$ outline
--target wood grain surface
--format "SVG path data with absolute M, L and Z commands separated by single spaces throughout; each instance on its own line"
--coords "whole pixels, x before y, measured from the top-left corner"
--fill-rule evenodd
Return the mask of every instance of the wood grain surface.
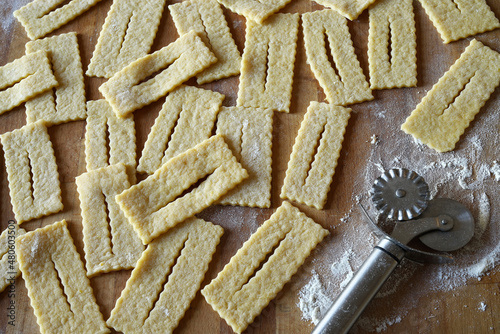
M 395 146 L 400 153 L 399 164 L 423 173 L 430 170 L 411 162 L 420 157 L 439 162 L 469 152 L 475 152 L 467 157 L 474 167 L 478 158 L 490 165 L 499 157 L 500 92 L 498 87 L 458 144 L 455 153 L 437 154 L 415 142 L 400 130 L 400 126 L 425 94 L 460 55 L 472 38 L 444 44 L 418 1 L 414 1 L 418 50 L 418 87 L 375 91 L 373 101 L 352 105 L 353 110 L 325 209 L 321 211 L 301 205 L 297 206 L 331 233 L 308 258 L 305 264 L 248 329 L 246 333 L 309 333 L 314 327 L 311 322 L 302 319 L 303 315 L 299 307 L 299 292 L 316 272 L 333 298 L 340 290 L 329 282 L 328 269 L 344 254 L 351 254 L 351 268 L 356 269 L 373 245 L 374 239 L 357 232 L 367 225 L 356 204 L 356 197 L 368 203 L 369 186 L 377 174 L 379 165 L 384 168 L 392 167 Z M 442 288 L 449 278 L 436 276 L 439 272 L 434 265 L 416 265 L 405 261 L 404 266 L 413 269 L 408 276 L 405 270 L 396 271 L 391 282 L 392 288 L 371 303 L 360 321 L 353 329 L 353 333 L 383 332 L 390 333 L 500 333 L 500 273 L 497 267 L 482 278 L 470 277 L 457 284 L 452 280 L 453 289 Z M 261 223 L 265 221 L 281 203 L 279 196 L 292 146 L 309 101 L 324 101 L 324 94 L 306 62 L 302 32 L 300 28 L 290 114 L 276 113 L 274 117 L 272 203 L 272 209 L 212 206 L 197 216 L 222 226 L 225 232 L 202 285 L 210 282 Z M 64 208 L 62 212 L 22 224 L 28 232 L 66 218 L 80 255 L 84 259 L 80 210 L 74 178 L 85 171 L 84 139 L 85 120 L 49 127 L 49 134 L 54 146 L 61 184 Z M 23 281 L 20 277 L 13 288 L 16 296 L 11 296 L 5 291 L 0 294 L 0 333 L 40 333 Z M 23 28 L 11 15 L 30 0 L 3 0 L 0 4 L 0 66 L 21 57 L 29 40 Z M 77 31 L 85 73 L 112 0 L 103 0 L 83 15 L 49 35 Z M 467 205 L 478 218 L 482 192 L 489 197 L 488 247 L 494 252 L 499 241 L 498 225 L 500 217 L 497 199 L 500 183 L 491 178 L 479 180 L 474 189 L 438 194 L 449 197 L 469 199 Z M 175 333 L 233 333 L 230 328 L 198 293 Z M 97 276 L 90 281 L 102 314 L 107 319 L 131 272 L 121 271 Z M 365 74 L 368 78 L 367 42 L 369 21 L 366 10 L 357 20 L 348 23 L 358 58 Z M 137 154 L 139 158 L 147 136 L 164 100 L 160 101 L 134 112 L 137 132 Z M 11 207 L 3 153 L 0 157 L 0 226 L 3 231 L 14 217 Z M 165 9 L 152 50 L 157 50 L 175 40 L 178 35 L 169 12 Z M 201 86 L 225 94 L 224 106 L 236 105 L 238 80 L 236 76 Z M 0 134 L 22 127 L 27 122 L 23 105 L 0 116 Z M 223 10 L 239 50 L 243 52 L 245 36 L 245 18 L 229 11 Z M 294 0 L 280 12 L 303 13 L 324 8 L 309 0 Z M 105 79 L 85 77 L 86 100 L 102 99 L 98 89 Z M 500 29 L 475 36 L 479 40 L 500 53 Z M 7 306 L 15 301 L 15 326 L 8 325 Z M 496 15 L 500 19 L 500 0 L 486 0 Z M 481 154 L 471 150 L 472 136 L 481 139 Z M 490 128 L 487 139 L 483 138 L 486 134 L 484 127 Z M 477 175 L 473 174 L 467 180 L 472 182 Z M 181 1 L 167 0 L 167 5 Z M 378 143 L 372 143 L 376 134 Z M 448 177 L 443 183 L 452 183 Z M 197 85 L 193 79 L 188 84 Z

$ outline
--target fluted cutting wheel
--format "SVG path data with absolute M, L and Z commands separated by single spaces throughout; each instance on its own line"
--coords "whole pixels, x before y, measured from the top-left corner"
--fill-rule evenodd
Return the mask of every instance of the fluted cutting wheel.
M 387 171 L 375 180 L 372 190 L 372 199 L 377 209 L 384 215 L 390 219 L 394 219 L 400 221 L 413 219 L 421 214 L 427 207 L 430 195 L 428 186 L 424 179 L 416 173 L 402 168 L 395 168 Z

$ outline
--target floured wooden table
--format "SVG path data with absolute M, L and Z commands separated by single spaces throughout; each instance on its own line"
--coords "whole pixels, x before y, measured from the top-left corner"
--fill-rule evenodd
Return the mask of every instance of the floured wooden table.
M 369 199 L 369 191 L 373 180 L 381 174 L 383 169 L 402 167 L 413 169 L 425 178 L 434 196 L 456 198 L 472 211 L 476 222 L 476 236 L 468 247 L 455 253 L 456 263 L 448 266 L 419 265 L 405 261 L 371 304 L 353 329 L 352 333 L 493 333 L 500 330 L 500 273 L 498 269 L 500 246 L 500 209 L 497 202 L 500 186 L 498 161 L 500 156 L 500 92 L 498 87 L 461 138 L 453 152 L 437 153 L 400 130 L 401 125 L 428 91 L 460 56 L 472 38 L 444 44 L 419 2 L 414 0 L 417 40 L 417 87 L 373 91 L 374 100 L 353 105 L 337 167 L 324 210 L 319 210 L 302 205 L 294 204 L 330 232 L 284 288 L 247 329 L 246 333 L 308 333 L 315 327 L 310 320 L 332 301 L 368 254 L 376 241 L 358 207 L 358 202 L 370 208 L 370 214 L 375 215 Z M 290 113 L 274 113 L 271 209 L 223 206 L 212 206 L 196 216 L 222 226 L 225 231 L 201 287 L 209 283 L 250 236 L 281 205 L 280 193 L 295 137 L 310 101 L 325 102 L 325 95 L 306 61 L 303 30 L 299 29 Z M 64 210 L 58 213 L 24 223 L 22 227 L 29 231 L 65 219 L 82 259 L 84 258 L 80 209 L 75 178 L 85 171 L 85 153 L 84 149 L 85 121 L 77 121 L 50 127 L 48 131 L 54 147 L 61 185 Z M 38 333 L 39 329 L 22 278 L 18 278 L 15 284 L 0 294 L 0 333 Z M 88 67 L 101 29 L 112 1 L 103 0 L 85 13 L 48 36 L 77 31 L 84 73 Z M 0 25 L 0 66 L 4 65 L 24 55 L 25 45 L 29 40 L 23 27 L 12 15 L 13 11 L 27 4 L 29 0 L 6 0 L 1 4 Z M 174 333 L 232 333 L 231 329 L 210 306 L 199 292 Z M 120 271 L 96 276 L 90 280 L 100 311 L 107 320 L 131 272 Z M 364 74 L 368 77 L 367 43 L 369 22 L 366 10 L 355 20 L 348 23 L 354 46 Z M 134 112 L 137 141 L 137 159 L 141 156 L 145 141 L 165 98 Z M 10 201 L 4 157 L 2 153 L 0 176 L 1 195 L 0 226 L 3 231 L 14 217 Z M 166 7 L 151 51 L 155 51 L 176 40 L 178 35 L 170 13 Z M 224 106 L 236 106 L 239 76 L 198 86 L 225 94 Z M 0 116 L 0 135 L 26 125 L 25 109 L 23 105 Z M 243 52 L 245 37 L 245 18 L 224 8 L 224 13 L 239 51 Z M 324 9 L 320 5 L 308 0 L 294 0 L 280 11 L 284 13 L 302 13 Z M 86 100 L 96 100 L 102 98 L 98 88 L 106 79 L 85 76 Z M 500 29 L 475 35 L 475 38 L 500 53 Z M 500 1 L 486 0 L 496 17 L 500 17 Z M 13 313 L 7 310 L 10 304 L 15 306 Z M 192 79 L 187 84 L 196 86 L 196 80 Z M 145 175 L 138 174 L 138 180 L 144 179 Z M 166 1 L 168 5 L 181 1 Z

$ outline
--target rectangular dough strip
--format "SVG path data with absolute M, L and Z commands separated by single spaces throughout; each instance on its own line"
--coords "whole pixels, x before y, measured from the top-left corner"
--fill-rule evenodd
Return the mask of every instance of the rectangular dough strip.
M 271 200 L 272 153 L 273 111 L 268 109 L 237 107 L 223 107 L 218 116 L 217 125 L 217 134 L 222 134 L 237 159 L 249 173 L 249 178 L 228 192 L 219 203 L 225 205 L 235 205 L 266 208 L 270 208 Z
M 363 11 L 377 0 L 313 0 L 321 5 L 335 10 L 345 17 L 351 20 L 355 20 Z
M 370 83 L 372 89 L 381 89 L 407 87 L 412 87 L 417 85 L 416 31 L 413 10 L 413 0 L 407 0 L 393 1 L 391 0 L 379 0 L 376 4 L 369 9 L 368 62 L 369 60 Z
M 285 201 L 269 219 L 265 221 L 235 255 L 213 281 L 202 290 L 202 294 L 215 311 L 229 324 L 236 333 L 241 333 L 246 329 L 291 278 L 316 246 L 329 232 L 290 204 Z M 267 262 L 263 263 L 268 256 Z M 260 267 L 262 268 L 255 272 Z
M 123 163 L 135 170 L 136 160 L 136 135 L 134 119 L 132 114 L 125 117 L 118 117 L 113 111 L 111 107 L 106 100 L 102 99 L 87 102 L 88 115 L 87 120 L 85 138 L 85 151 L 86 169 L 88 171 L 119 163 Z
M 97 334 L 110 332 L 106 325 L 100 312 L 82 262 L 67 228 L 67 222 L 63 220 L 20 236 L 16 240 L 16 254 L 18 258 L 20 268 L 36 318 L 42 334 L 57 333 L 93 333 Z
M 211 136 L 220 107 L 224 99 L 224 95 L 213 91 L 194 87 L 181 85 L 180 87 L 169 93 L 155 122 L 151 129 L 144 147 L 141 158 L 139 160 L 138 171 L 152 174 L 162 165 L 175 156 L 197 145 Z
M 55 90 L 55 92 L 49 91 L 26 102 L 27 123 L 32 123 L 43 119 L 47 125 L 52 125 L 77 120 L 85 119 L 86 115 L 85 92 L 83 72 L 78 42 L 76 33 L 71 32 L 51 37 L 29 42 L 26 45 L 26 53 L 28 54 L 42 50 L 49 52 L 54 75 L 59 84 Z
M 86 73 L 86 75 L 109 78 L 133 61 L 146 55 L 150 50 L 155 38 L 160 23 L 166 0 L 151 0 L 147 1 L 139 0 L 114 0 L 108 13 L 101 31 L 92 57 Z
M 129 178 L 125 164 L 116 164 L 81 174 L 75 179 L 80 202 L 83 230 L 83 238 L 87 272 L 88 277 L 116 270 L 130 269 L 134 267 L 144 248 L 140 240 L 116 202 L 115 196 L 130 187 Z
M 53 31 L 74 19 L 102 0 L 35 0 L 15 11 L 13 14 L 16 18 L 24 27 L 29 38 L 33 40 L 43 37 Z
M 52 71 L 49 57 L 46 51 L 40 51 L 28 54 L 5 65 L 0 68 L 0 115 L 10 110 L 28 100 L 58 85 L 58 83 Z
M 223 232 L 221 227 L 197 218 L 191 218 L 184 223 L 172 229 L 149 244 L 138 262 L 108 319 L 107 324 L 117 330 L 125 334 L 132 333 L 172 333 L 184 315 L 199 289 Z
M 35 122 L 18 129 L 0 136 L 3 147 L 11 200 L 16 220 L 20 224 L 25 221 L 58 212 L 63 209 L 58 171 L 51 141 L 43 121 Z
M 201 211 L 215 202 L 222 196 L 248 176 L 247 171 L 238 163 L 225 142 L 222 136 L 216 135 L 181 154 L 171 159 L 145 180 L 117 195 L 116 199 L 122 209 L 144 244 L 148 244 L 155 238 L 186 219 Z
M 145 56 L 133 62 L 118 72 L 105 83 L 99 87 L 99 90 L 110 104 L 117 115 L 123 117 L 132 112 L 159 99 L 191 77 L 197 74 L 210 65 L 217 61 L 217 59 L 196 33 L 192 31 L 179 38 L 174 42 L 151 54 Z M 152 78 L 147 78 L 155 73 L 159 73 Z
M 351 109 L 313 101 L 308 108 L 293 147 L 280 197 L 308 205 L 320 210 L 324 207 L 338 160 L 350 114 Z
M 419 0 L 430 19 L 438 31 L 444 43 L 449 43 L 467 37 L 498 28 L 500 27 L 500 21 L 496 18 L 494 13 L 487 4 L 485 0 Z
M 261 24 L 270 16 L 285 6 L 293 0 L 264 0 L 266 1 L 258 0 L 216 0 L 224 6 L 234 12 L 246 17 L 246 18 L 256 22 L 256 23 Z
M 347 105 L 374 99 L 356 55 L 346 19 L 333 10 L 322 10 L 303 14 L 303 22 L 304 38 L 307 60 L 315 77 L 324 91 L 328 102 L 337 105 Z M 328 55 L 327 43 L 332 54 Z M 331 55 L 332 60 L 328 59 Z
M 14 222 L 9 221 L 8 227 L 0 234 L 0 292 L 4 291 L 9 285 L 14 284 L 15 279 L 20 276 L 21 273 L 19 269 L 17 258 L 15 252 L 15 239 L 27 232 Z
M 500 82 L 500 54 L 476 40 L 472 40 L 460 57 L 440 79 L 426 95 L 407 119 L 400 129 L 438 152 L 446 152 L 454 149 L 461 136 L 479 111 L 484 105 Z
M 289 112 L 292 89 L 299 19 L 299 14 L 275 14 L 262 24 L 258 24 L 253 21 L 247 21 L 245 47 L 243 55 L 237 102 L 237 106 L 260 108 L 269 108 L 281 112 Z
M 223 12 L 219 4 L 216 0 L 191 0 L 169 6 L 169 9 L 176 27 L 180 34 L 185 34 L 194 29 L 218 59 L 216 63 L 197 75 L 197 83 L 201 85 L 216 80 L 239 74 L 240 73 L 241 57 L 234 40 L 232 37 Z

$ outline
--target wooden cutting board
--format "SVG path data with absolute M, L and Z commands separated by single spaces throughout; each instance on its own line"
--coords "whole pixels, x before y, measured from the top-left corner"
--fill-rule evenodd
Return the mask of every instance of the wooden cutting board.
M 444 45 L 419 2 L 414 1 L 418 49 L 418 87 L 374 92 L 375 100 L 351 106 L 353 111 L 347 130 L 341 154 L 325 209 L 320 211 L 301 205 L 296 206 L 332 233 L 311 255 L 299 271 L 248 329 L 247 333 L 309 333 L 313 328 L 311 322 L 302 319 L 303 313 L 299 307 L 299 292 L 316 273 L 332 299 L 340 291 L 330 280 L 329 267 L 343 259 L 350 263 L 351 270 L 355 270 L 372 247 L 374 239 L 360 232 L 366 224 L 356 204 L 359 199 L 366 200 L 373 175 L 378 173 L 378 164 L 385 169 L 396 163 L 420 171 L 431 171 L 427 166 L 410 163 L 417 157 L 425 157 L 437 163 L 455 157 L 455 153 L 439 155 L 413 141 L 398 128 L 424 95 L 461 54 L 472 38 Z M 446 277 L 438 277 L 439 271 L 432 266 L 420 266 L 404 263 L 410 270 L 396 271 L 388 289 L 371 303 L 359 324 L 353 330 L 354 334 L 381 330 L 387 333 L 492 333 L 500 330 L 500 274 L 497 268 L 479 280 L 474 277 L 457 282 Z M 225 232 L 203 283 L 208 284 L 256 229 L 282 203 L 279 195 L 294 140 L 309 101 L 324 101 L 325 96 L 306 62 L 302 30 L 299 36 L 290 114 L 277 113 L 274 117 L 272 203 L 272 209 L 212 206 L 198 216 L 222 226 Z M 83 260 L 82 227 L 75 178 L 85 171 L 84 141 L 85 121 L 79 121 L 50 127 L 49 132 L 55 151 L 61 181 L 64 210 L 60 213 L 25 223 L 21 226 L 30 231 L 63 219 L 68 220 L 70 231 Z M 478 165 L 477 157 L 490 164 L 499 157 L 498 133 L 500 92 L 498 88 L 456 147 L 457 155 L 468 153 L 471 137 L 476 136 L 482 140 L 481 155 L 471 154 L 467 158 L 475 172 Z M 6 292 L 0 294 L 0 333 L 39 333 L 23 280 L 16 281 L 13 297 Z M 464 197 L 476 217 L 482 214 L 484 224 L 490 222 L 485 234 L 493 252 L 500 235 L 494 224 L 500 220 L 496 199 L 499 193 L 498 182 L 483 178 L 484 186 L 475 184 L 470 194 L 446 193 L 448 197 Z M 22 56 L 28 39 L 23 28 L 11 15 L 30 0 L 4 0 L 0 6 L 0 66 Z M 87 12 L 50 35 L 77 31 L 85 73 L 112 0 L 103 0 Z M 211 309 L 199 292 L 175 333 L 232 333 L 232 329 Z M 131 272 L 123 271 L 98 276 L 90 280 L 101 311 L 107 319 Z M 138 158 L 164 99 L 135 112 Z M 368 16 L 365 12 L 349 26 L 359 60 L 366 76 L 368 72 L 367 50 Z M 8 183 L 2 154 L 0 160 L 0 228 L 5 230 L 9 220 L 14 219 L 8 191 Z M 179 37 L 170 15 L 166 8 L 152 49 L 157 50 Z M 235 106 L 238 89 L 238 76 L 201 86 L 227 95 L 223 105 Z M 25 125 L 25 112 L 22 106 L 0 116 L 0 134 Z M 239 51 L 243 51 L 245 36 L 245 18 L 224 10 Z M 303 13 L 324 8 L 309 0 L 294 0 L 280 12 Z M 104 79 L 85 77 L 86 96 L 89 101 L 102 98 L 98 90 Z M 484 43 L 500 53 L 500 29 L 475 36 Z M 15 326 L 7 324 L 7 305 L 15 301 Z M 496 15 L 500 18 L 500 1 L 486 0 Z M 396 160 L 389 159 L 394 152 L 394 146 L 401 144 L 398 151 L 409 152 Z M 482 130 L 485 125 L 493 128 L 486 141 Z M 484 192 L 490 200 L 488 206 L 479 200 Z M 478 207 L 486 207 L 490 219 L 485 221 L 484 214 Z M 472 182 L 478 178 L 474 173 L 465 180 Z M 447 282 L 454 286 L 451 290 L 441 286 Z M 444 181 L 452 183 L 453 176 Z M 179 2 L 167 0 L 167 4 Z M 473 262 L 482 259 L 472 257 Z M 196 85 L 192 79 L 188 84 Z

